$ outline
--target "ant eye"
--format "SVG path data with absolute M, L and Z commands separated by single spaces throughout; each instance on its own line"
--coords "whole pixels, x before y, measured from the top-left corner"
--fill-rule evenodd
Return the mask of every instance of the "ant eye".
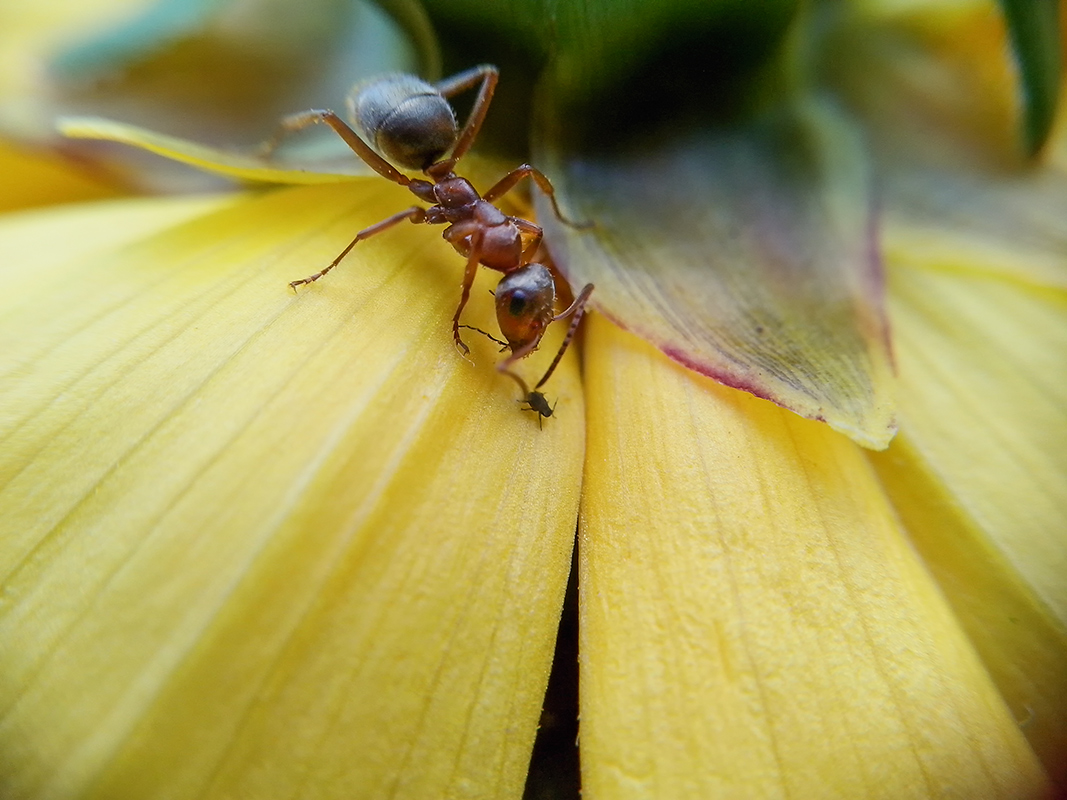
M 531 263 L 507 273 L 499 282 L 496 293 L 496 302 L 498 322 L 501 330 L 513 351 L 523 347 L 536 345 L 553 316 L 555 301 L 555 285 L 550 271 L 543 264 Z
M 527 299 L 523 291 L 517 290 L 511 297 L 509 307 L 509 313 L 515 317 L 519 317 L 523 315 L 526 309 L 527 303 Z

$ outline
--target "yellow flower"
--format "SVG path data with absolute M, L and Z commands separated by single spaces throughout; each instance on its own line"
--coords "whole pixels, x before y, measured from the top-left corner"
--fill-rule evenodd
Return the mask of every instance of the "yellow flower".
M 406 225 L 363 244 L 327 279 L 294 296 L 285 285 L 328 262 L 355 231 L 411 203 L 409 193 L 374 179 L 213 196 L 120 200 L 3 215 L 0 230 L 0 796 L 43 798 L 249 797 L 518 797 L 523 792 L 578 528 L 582 791 L 585 797 L 1042 797 L 1060 779 L 1067 732 L 1067 600 L 1063 586 L 1067 321 L 1062 252 L 1049 247 L 1061 222 L 1030 221 L 1050 239 L 933 226 L 890 207 L 885 247 L 899 383 L 900 435 L 886 452 L 872 456 L 827 427 L 688 371 L 602 317 L 590 315 L 580 353 L 570 352 L 546 389 L 558 408 L 542 429 L 491 365 L 499 357 L 491 343 L 471 335 L 473 366 L 457 356 L 448 333 L 459 274 L 458 259 L 432 228 Z M 492 276 L 480 275 L 471 297 L 469 324 L 490 329 Z M 559 330 L 521 370 L 537 376 L 559 343 Z M 1062 181 L 1063 163 L 1053 163 L 1039 180 Z

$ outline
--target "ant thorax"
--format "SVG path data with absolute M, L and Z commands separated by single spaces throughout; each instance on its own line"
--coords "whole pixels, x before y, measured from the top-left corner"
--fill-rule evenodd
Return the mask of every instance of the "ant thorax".
M 483 199 L 467 179 L 453 176 L 439 181 L 434 186 L 434 195 L 438 203 L 446 209 L 453 210 L 463 209 Z M 505 216 L 498 211 L 501 217 Z M 487 204 L 494 208 L 491 204 Z

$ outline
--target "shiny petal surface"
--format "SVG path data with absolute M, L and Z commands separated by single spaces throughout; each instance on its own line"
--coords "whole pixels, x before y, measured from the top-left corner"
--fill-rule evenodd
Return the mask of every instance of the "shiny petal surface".
M 557 412 L 539 431 L 535 416 L 520 412 L 513 383 L 495 373 L 496 348 L 471 332 L 473 365 L 458 357 L 449 333 L 463 261 L 427 227 L 403 227 L 363 243 L 330 277 L 294 295 L 285 284 L 327 263 L 358 229 L 409 203 L 407 193 L 378 184 L 290 188 L 203 210 L 166 229 L 137 230 L 126 204 L 98 208 L 90 223 L 74 213 L 23 218 L 49 233 L 50 268 L 27 276 L 25 242 L 12 215 L 0 227 L 1 436 L 0 657 L 0 795 L 32 798 L 519 797 L 540 710 L 570 558 L 581 478 L 583 410 L 574 361 L 568 357 L 548 387 Z M 478 279 L 466 321 L 487 329 L 491 315 L 490 283 Z M 84 253 L 78 239 L 90 228 L 106 226 L 128 236 Z M 522 370 L 543 370 L 562 331 Z
M 1018 280 L 1017 274 L 1038 275 L 1039 268 L 1024 263 L 1032 252 L 1024 245 L 1012 256 L 1017 268 L 996 270 L 998 250 L 987 252 L 974 270 L 964 269 L 966 253 L 953 252 L 954 235 L 947 233 L 937 248 L 930 245 L 930 230 L 921 228 L 916 242 L 905 227 L 897 225 L 890 249 L 893 324 L 897 334 L 901 383 L 901 437 L 891 450 L 873 461 L 909 531 L 1030 740 L 1054 777 L 1067 787 L 1067 593 L 1067 372 L 1067 296 L 1062 278 L 1057 288 Z M 1047 270 L 1058 260 L 1061 275 L 1067 274 L 1065 251 L 1036 251 L 1034 257 Z
M 586 385 L 590 428 L 580 542 L 583 797 L 593 798 L 663 797 L 1022 798 L 1046 796 L 1047 784 L 1038 762 L 930 577 L 908 544 L 860 450 L 828 429 L 687 372 L 632 336 L 595 317 L 588 332 Z
M 863 152 L 854 130 L 830 107 L 807 101 L 736 126 L 677 134 L 618 153 L 592 154 L 567 153 L 558 141 L 545 147 L 545 160 L 571 218 L 595 222 L 595 229 L 575 230 L 553 223 L 551 211 L 542 206 L 538 217 L 553 235 L 546 239 L 555 259 L 575 284 L 596 283 L 592 305 L 676 360 L 727 385 L 767 398 L 805 417 L 823 420 L 867 447 L 885 448 L 895 431 L 891 394 L 892 372 L 882 293 L 882 276 L 873 238 L 873 211 Z

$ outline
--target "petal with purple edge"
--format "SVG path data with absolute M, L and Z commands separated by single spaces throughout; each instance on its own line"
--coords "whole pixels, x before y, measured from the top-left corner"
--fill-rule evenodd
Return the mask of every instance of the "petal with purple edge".
M 883 306 L 883 281 L 875 239 L 872 192 L 860 137 L 835 109 L 811 99 L 784 105 L 753 119 L 727 126 L 670 134 L 667 139 L 606 153 L 570 152 L 550 138 L 542 157 L 572 218 L 593 220 L 594 229 L 572 230 L 553 222 L 551 213 L 540 213 L 552 255 L 573 282 L 597 284 L 591 303 L 619 324 L 657 345 L 672 358 L 725 384 L 771 400 L 805 417 L 822 420 L 869 448 L 885 448 L 894 433 L 891 356 Z
M 684 370 L 638 339 L 593 315 L 586 340 L 586 391 L 590 415 L 579 556 L 583 797 L 616 799 L 649 797 L 1034 798 L 1049 796 L 1042 768 L 895 516 L 860 449 L 823 427 Z

